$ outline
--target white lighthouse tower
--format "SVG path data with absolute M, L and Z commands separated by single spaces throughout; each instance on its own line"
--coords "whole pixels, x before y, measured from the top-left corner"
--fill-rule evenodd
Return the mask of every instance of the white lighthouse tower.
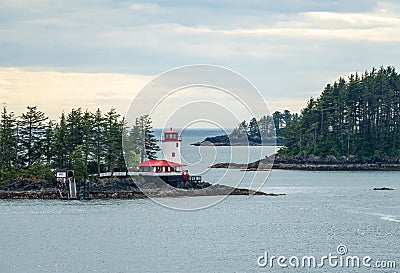
M 168 161 L 177 163 L 181 164 L 181 159 L 180 150 L 181 140 L 178 135 L 178 132 L 173 130 L 171 127 L 170 130 L 164 132 L 164 137 L 161 142 L 162 142 L 162 149 L 163 159 Z

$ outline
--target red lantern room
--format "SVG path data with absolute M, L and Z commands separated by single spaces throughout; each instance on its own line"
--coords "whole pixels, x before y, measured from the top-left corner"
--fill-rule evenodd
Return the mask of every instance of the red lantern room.
M 176 131 L 171 128 L 170 129 L 170 130 L 164 132 L 164 137 L 162 141 L 164 142 L 165 141 L 182 141 L 179 138 L 178 133 L 179 135 L 178 131 Z

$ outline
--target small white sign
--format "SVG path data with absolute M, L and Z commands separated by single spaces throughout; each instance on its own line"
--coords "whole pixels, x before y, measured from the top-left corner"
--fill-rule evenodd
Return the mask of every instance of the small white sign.
M 66 178 L 66 174 L 68 173 L 65 172 L 57 172 L 56 175 L 57 178 Z

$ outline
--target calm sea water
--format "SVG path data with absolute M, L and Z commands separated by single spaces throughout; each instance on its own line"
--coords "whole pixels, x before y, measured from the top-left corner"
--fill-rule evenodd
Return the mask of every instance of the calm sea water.
M 11 201 L 0 201 L 0 272 L 397 272 L 398 269 L 357 268 L 351 269 L 325 266 L 321 268 L 282 269 L 278 266 L 261 268 L 257 264 L 257 257 L 267 251 L 269 255 L 290 257 L 312 255 L 318 258 L 331 253 L 338 256 L 336 246 L 345 245 L 348 250 L 348 255 L 371 256 L 374 261 L 396 261 L 400 267 L 400 172 L 322 172 L 273 170 L 262 189 L 268 192 L 288 194 L 278 197 L 242 196 L 229 196 L 221 202 L 206 209 L 194 211 L 179 211 L 163 207 L 148 199 L 140 200 L 43 201 L 39 200 Z M 231 155 L 230 147 L 218 147 L 214 156 L 212 147 L 195 147 L 186 145 L 214 132 L 184 132 L 182 153 L 191 171 L 201 173 L 207 182 L 224 182 L 245 175 L 239 185 L 246 188 L 253 183 L 254 173 L 233 170 L 228 175 L 222 170 L 205 170 L 205 166 L 217 158 L 216 162 L 222 161 Z M 255 148 L 248 152 L 243 147 L 233 152 L 242 154 L 232 156 L 239 160 L 248 156 L 254 160 L 273 152 L 272 148 L 263 149 Z M 256 179 L 258 187 L 267 177 L 269 172 L 258 172 Z M 373 191 L 372 187 L 393 187 L 395 191 Z M 186 202 L 195 202 L 197 198 L 207 197 L 186 198 Z

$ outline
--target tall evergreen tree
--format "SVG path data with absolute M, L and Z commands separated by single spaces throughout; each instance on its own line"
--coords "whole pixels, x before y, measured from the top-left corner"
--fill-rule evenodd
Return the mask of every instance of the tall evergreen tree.
M 148 115 L 143 115 L 135 119 L 135 124 L 131 131 L 132 137 L 131 138 L 134 142 L 139 151 L 140 157 L 142 162 L 148 159 L 156 159 L 156 154 L 160 149 L 157 143 L 157 139 L 156 139 L 152 130 L 152 121 Z
M 76 145 L 71 155 L 71 167 L 74 171 L 74 175 L 75 179 L 79 182 L 84 182 L 88 177 L 88 170 L 85 161 L 85 156 L 82 145 Z
M 259 126 L 257 121 L 256 118 L 253 117 L 250 121 L 249 124 L 249 131 L 248 129 L 249 140 L 256 142 L 260 142 L 261 140 L 261 138 Z
M 54 167 L 59 168 L 66 168 L 67 166 L 68 150 L 68 131 L 65 116 L 64 112 L 63 114 L 62 112 L 59 123 L 55 125 L 54 140 L 52 146 L 52 156 L 55 163 L 54 162 Z
M 94 150 L 92 145 L 93 141 L 93 134 L 92 130 L 93 126 L 93 114 L 87 110 L 83 113 L 82 120 L 82 151 L 84 162 L 85 168 L 88 168 L 88 164 L 89 160 L 92 156 Z
M 107 169 L 113 173 L 116 166 L 117 166 L 120 153 L 122 149 L 121 143 L 122 139 L 122 132 L 121 125 L 118 120 L 120 115 L 116 113 L 115 109 L 111 109 L 110 111 L 106 113 L 105 118 L 105 143 L 104 150 L 105 148 L 106 157 L 105 155 Z
M 66 120 L 68 139 L 67 137 L 68 142 L 67 146 L 68 154 L 68 166 L 71 166 L 72 162 L 70 156 L 74 150 L 76 146 L 84 144 L 83 143 L 83 120 L 81 107 L 76 109 L 72 109 L 70 113 L 67 116 Z
M 16 165 L 17 141 L 17 120 L 12 112 L 8 113 L 5 105 L 1 113 L 0 124 L 0 157 L 1 171 L 0 175 L 2 180 L 6 177 L 8 177 L 9 172 L 12 167 Z
M 39 111 L 36 106 L 31 107 L 29 105 L 27 108 L 27 112 L 21 115 L 19 125 L 19 140 L 21 148 L 21 158 L 24 164 L 28 166 L 32 164 L 37 159 L 41 157 L 41 155 L 46 126 L 45 121 L 48 119 L 43 112 Z
M 50 120 L 46 126 L 45 129 L 44 137 L 43 141 L 42 152 L 45 162 L 46 167 L 48 167 L 51 165 L 52 161 L 52 155 L 53 153 L 52 148 L 54 141 L 54 136 L 55 130 L 53 122 Z
M 96 165 L 98 175 L 101 171 L 101 167 L 104 157 L 104 153 L 105 155 L 104 149 L 106 141 L 105 130 L 105 118 L 104 118 L 100 109 L 97 109 L 97 110 L 93 116 L 93 125 L 92 132 L 93 134 L 92 139 L 93 155 Z
M 119 124 L 118 133 L 118 143 L 117 156 L 116 163 L 120 171 L 126 171 L 127 169 L 126 163 L 125 161 L 123 145 L 123 140 L 125 140 L 127 136 L 127 123 L 125 118 L 124 117 L 120 120 Z
M 130 128 L 128 127 L 124 128 L 123 135 L 123 140 L 124 156 L 127 166 L 126 166 L 128 170 L 135 170 L 139 167 L 138 166 L 141 161 L 141 155 L 143 144 L 141 134 L 139 127 L 134 125 Z

